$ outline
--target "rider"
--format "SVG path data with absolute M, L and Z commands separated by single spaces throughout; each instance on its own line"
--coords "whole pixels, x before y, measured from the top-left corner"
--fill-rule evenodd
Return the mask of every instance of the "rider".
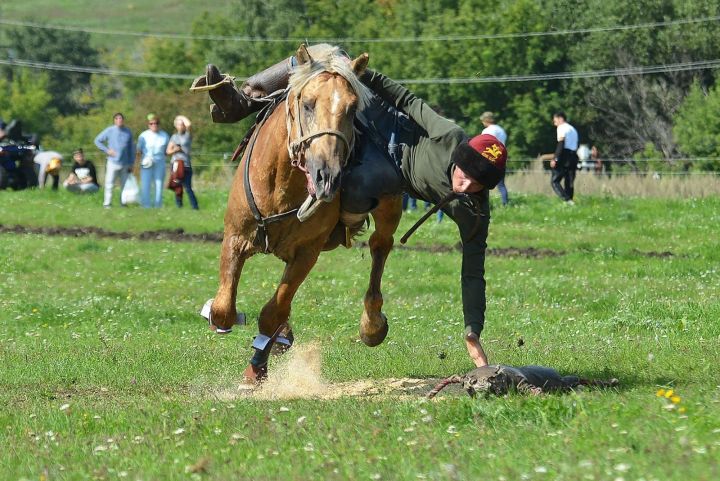
M 363 225 L 369 212 L 377 206 L 380 196 L 405 192 L 416 198 L 437 203 L 454 193 L 463 194 L 443 207 L 443 211 L 459 226 L 463 254 L 461 281 L 466 349 L 477 367 L 489 364 L 479 338 L 484 326 L 486 304 L 484 270 L 485 253 L 489 222 L 489 189 L 494 188 L 504 174 L 507 154 L 504 145 L 491 135 L 479 135 L 471 138 L 457 125 L 433 111 L 426 103 L 404 87 L 378 72 L 367 69 L 359 79 L 376 94 L 358 110 L 357 117 L 361 134 L 352 163 L 343 178 L 341 197 L 341 222 L 354 232 Z M 215 66 L 208 65 L 206 74 L 194 80 L 193 88 L 207 90 L 214 103 L 210 108 L 214 122 L 236 122 L 259 110 L 265 103 L 256 99 L 286 87 L 293 62 L 291 57 L 250 78 L 238 89 L 229 77 L 221 74 Z

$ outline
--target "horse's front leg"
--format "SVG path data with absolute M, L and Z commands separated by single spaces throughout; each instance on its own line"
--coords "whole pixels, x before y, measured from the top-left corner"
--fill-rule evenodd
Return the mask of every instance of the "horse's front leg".
M 364 299 L 364 310 L 361 317 L 360 330 L 360 338 L 366 345 L 373 347 L 382 343 L 388 332 L 387 318 L 381 311 L 383 303 L 383 299 L 381 291 L 381 282 L 386 260 L 392 248 L 394 240 L 393 236 L 398 226 L 402 212 L 402 201 L 401 196 L 382 197 L 379 206 L 371 213 L 374 219 L 375 229 L 369 240 L 372 262 L 369 286 Z
M 209 319 L 211 328 L 218 328 L 226 332 L 230 330 L 237 320 L 236 302 L 237 286 L 245 262 L 254 252 L 250 243 L 243 236 L 226 234 L 222 244 L 220 263 L 219 286 L 211 306 Z
M 245 372 L 245 379 L 252 382 L 261 381 L 267 374 L 267 364 L 271 349 L 278 336 L 281 332 L 289 330 L 288 321 L 291 309 L 291 304 L 297 290 L 305 279 L 319 257 L 320 249 L 315 246 L 298 249 L 295 256 L 288 261 L 280 283 L 274 294 L 261 310 L 258 323 L 259 327 L 259 333 L 253 344 L 255 352 Z

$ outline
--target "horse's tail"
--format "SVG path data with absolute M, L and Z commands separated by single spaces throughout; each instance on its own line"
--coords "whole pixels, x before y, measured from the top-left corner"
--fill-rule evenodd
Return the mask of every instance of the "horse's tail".
M 450 384 L 457 383 L 463 383 L 463 377 L 456 375 L 451 376 L 445 379 L 439 383 L 427 394 L 427 399 L 431 399 L 437 395 L 443 389 Z

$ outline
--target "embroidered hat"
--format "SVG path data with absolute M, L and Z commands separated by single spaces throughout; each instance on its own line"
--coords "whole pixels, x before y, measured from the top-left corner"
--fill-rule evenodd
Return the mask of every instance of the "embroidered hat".
M 507 152 L 505 146 L 494 136 L 487 134 L 481 134 L 460 143 L 453 152 L 451 160 L 468 175 L 489 189 L 494 188 L 502 178 L 506 168 Z

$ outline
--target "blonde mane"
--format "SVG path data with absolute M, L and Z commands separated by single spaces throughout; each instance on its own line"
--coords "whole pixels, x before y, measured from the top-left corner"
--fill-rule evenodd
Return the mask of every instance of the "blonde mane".
M 308 47 L 308 51 L 312 58 L 312 62 L 295 66 L 291 71 L 289 82 L 290 89 L 296 94 L 300 92 L 308 82 L 323 72 L 337 73 L 345 79 L 358 97 L 359 103 L 361 106 L 365 104 L 370 95 L 367 87 L 362 84 L 352 69 L 350 60 L 348 59 L 347 54 L 338 47 L 327 44 L 318 44 Z

